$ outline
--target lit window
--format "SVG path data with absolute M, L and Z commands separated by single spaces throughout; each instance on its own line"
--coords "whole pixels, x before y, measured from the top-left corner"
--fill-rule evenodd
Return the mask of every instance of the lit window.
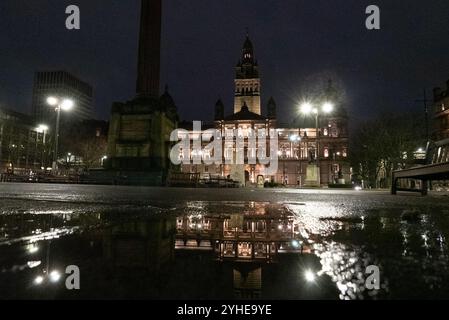
M 330 149 L 326 148 L 324 150 L 324 157 L 327 158 L 329 157 L 329 150 Z

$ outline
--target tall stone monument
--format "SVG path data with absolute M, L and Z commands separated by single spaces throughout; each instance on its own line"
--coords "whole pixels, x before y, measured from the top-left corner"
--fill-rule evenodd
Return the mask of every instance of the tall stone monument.
M 178 119 L 177 108 L 167 89 L 164 94 L 160 97 L 160 62 L 162 5 L 161 0 L 141 0 L 141 13 L 138 62 L 136 88 L 136 97 L 130 101 L 114 103 L 112 108 L 109 133 L 107 169 L 114 170 L 127 177 L 126 183 L 131 184 L 156 185 L 163 184 L 170 166 L 169 154 L 170 150 L 170 133 L 177 127 Z

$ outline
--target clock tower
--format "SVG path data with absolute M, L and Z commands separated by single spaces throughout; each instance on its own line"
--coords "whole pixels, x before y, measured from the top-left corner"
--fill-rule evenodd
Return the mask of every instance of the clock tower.
M 236 67 L 235 88 L 235 92 L 234 113 L 241 112 L 242 106 L 246 105 L 251 113 L 252 112 L 261 115 L 260 79 L 259 74 L 259 69 L 257 61 L 255 58 L 253 45 L 247 34 L 247 36 L 243 46 L 241 59 L 239 61 Z

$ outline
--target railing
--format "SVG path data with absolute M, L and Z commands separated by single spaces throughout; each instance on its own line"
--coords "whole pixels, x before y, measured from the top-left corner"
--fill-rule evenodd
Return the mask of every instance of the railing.
M 423 195 L 427 195 L 429 182 L 433 180 L 444 180 L 449 179 L 449 138 L 441 141 L 429 143 L 426 150 L 426 157 L 423 165 L 402 170 L 394 171 L 392 175 L 392 189 L 391 191 L 394 196 L 399 191 L 404 191 L 419 192 Z M 397 185 L 400 179 L 406 179 L 421 180 L 421 189 L 404 188 Z

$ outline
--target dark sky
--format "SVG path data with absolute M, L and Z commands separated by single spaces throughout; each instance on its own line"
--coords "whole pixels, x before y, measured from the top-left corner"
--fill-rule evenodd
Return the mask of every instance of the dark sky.
M 431 92 L 433 86 L 444 86 L 449 76 L 449 0 L 387 0 L 220 0 L 164 0 L 162 84 L 168 83 L 183 119 L 212 119 L 214 105 L 218 97 L 222 98 L 229 114 L 232 110 L 234 69 L 248 28 L 262 72 L 262 98 L 264 106 L 271 95 L 277 100 L 282 121 L 287 121 L 294 115 L 301 90 L 311 82 L 331 76 L 344 86 L 349 110 L 353 119 L 370 117 L 384 110 L 418 110 L 422 106 L 414 101 L 421 98 L 424 86 Z M 95 92 L 95 109 L 98 117 L 108 119 L 112 101 L 126 101 L 134 96 L 140 0 L 0 0 L 0 105 L 24 112 L 30 112 L 33 75 L 35 70 L 66 69 L 94 86 Z M 381 9 L 381 31 L 368 31 L 365 27 L 365 8 L 370 4 L 377 4 Z M 65 7 L 71 4 L 77 4 L 81 10 L 81 31 L 68 31 L 65 27 Z

